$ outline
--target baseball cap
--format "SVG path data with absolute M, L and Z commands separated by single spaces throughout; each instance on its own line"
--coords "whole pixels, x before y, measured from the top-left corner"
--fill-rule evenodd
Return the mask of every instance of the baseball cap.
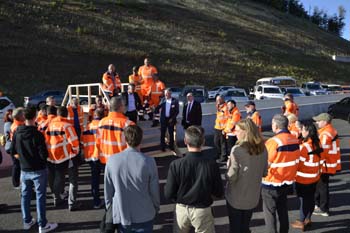
M 313 118 L 314 121 L 325 121 L 330 122 L 332 119 L 331 115 L 327 113 L 322 113 L 314 117 Z
M 248 106 L 252 105 L 255 106 L 255 102 L 253 101 L 249 101 L 243 106 Z

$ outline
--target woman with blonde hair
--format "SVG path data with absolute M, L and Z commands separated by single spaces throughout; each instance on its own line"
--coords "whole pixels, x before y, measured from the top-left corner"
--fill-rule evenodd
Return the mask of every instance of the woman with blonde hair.
M 262 177 L 266 176 L 268 164 L 267 161 L 268 156 L 264 141 L 257 127 L 251 119 L 243 119 L 237 123 L 235 128 L 237 139 L 236 145 L 232 148 L 231 153 L 227 162 L 227 166 L 228 170 L 226 176 L 227 181 L 226 196 L 229 220 L 230 224 L 230 233 L 238 232 L 243 233 L 250 232 L 249 227 L 250 222 L 253 212 L 259 201 L 261 182 Z

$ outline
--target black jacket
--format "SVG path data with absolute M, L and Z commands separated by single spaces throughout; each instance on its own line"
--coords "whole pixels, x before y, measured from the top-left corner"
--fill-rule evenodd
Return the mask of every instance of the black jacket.
M 133 93 L 134 95 L 136 110 L 140 110 L 142 107 L 141 99 L 140 99 L 139 95 L 135 92 Z M 128 102 L 129 94 L 128 92 L 123 92 L 123 94 L 122 95 L 125 101 L 126 111 L 127 111 Z
M 224 192 L 219 167 L 213 158 L 209 154 L 205 154 L 201 152 L 188 152 L 185 157 L 172 161 L 169 167 L 166 185 L 165 184 L 164 192 L 165 198 L 169 199 L 175 202 L 199 208 L 205 208 L 210 206 L 213 202 L 212 195 L 219 198 L 223 196 Z
M 21 169 L 23 171 L 28 171 L 26 172 L 41 170 L 45 169 L 47 162 L 48 152 L 43 134 L 37 130 L 37 127 L 23 125 L 18 127 L 13 137 L 11 145 L 11 155 L 13 156 L 18 153 Z
M 184 128 L 186 128 L 192 125 L 196 125 L 201 126 L 202 120 L 202 111 L 201 104 L 198 102 L 194 100 L 193 101 L 192 106 L 190 112 L 189 110 L 188 116 L 186 116 L 187 114 L 188 103 L 187 101 L 183 108 L 182 119 L 182 124 Z M 187 117 L 189 118 L 186 118 Z

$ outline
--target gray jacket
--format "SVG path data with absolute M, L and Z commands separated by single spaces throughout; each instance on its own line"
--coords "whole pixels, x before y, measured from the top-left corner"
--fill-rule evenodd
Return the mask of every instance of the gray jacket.
M 243 147 L 239 145 L 235 145 L 232 149 L 230 157 L 231 161 L 231 165 L 228 169 L 226 176 L 227 180 L 226 195 L 225 193 L 226 199 L 231 206 L 237 209 L 246 210 L 255 208 L 257 206 L 259 199 L 261 187 L 261 181 L 263 176 L 266 176 L 268 163 L 267 162 L 268 158 L 266 148 L 263 153 L 259 155 L 249 155 L 248 151 Z
M 158 175 L 157 168 L 154 158 L 147 156 L 133 148 L 127 148 L 126 150 L 109 158 L 105 168 L 104 189 L 106 208 L 112 205 L 113 219 L 114 224 L 130 225 L 133 223 L 142 223 L 154 219 L 156 213 L 159 209 L 160 202 L 159 193 Z

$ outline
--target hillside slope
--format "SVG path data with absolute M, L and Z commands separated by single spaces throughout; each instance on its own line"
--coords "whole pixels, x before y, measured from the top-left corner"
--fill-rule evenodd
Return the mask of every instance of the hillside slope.
M 248 1 L 239 1 L 238 5 L 223 1 L 196 1 L 192 0 L 172 1 L 154 1 L 150 4 L 146 4 L 141 1 L 123 1 L 101 0 L 89 1 L 49 0 L 15 1 L 6 0 L 0 2 L 0 68 L 1 74 L 0 89 L 15 100 L 17 104 L 21 103 L 23 97 L 44 89 L 65 89 L 68 84 L 79 83 L 99 82 L 102 74 L 110 63 L 114 63 L 122 77 L 122 81 L 126 81 L 133 65 L 142 65 L 144 55 L 152 56 L 153 62 L 159 69 L 161 79 L 170 85 L 203 84 L 209 87 L 219 84 L 233 84 L 244 87 L 252 86 L 257 78 L 274 75 L 294 75 L 300 81 L 315 79 L 325 81 L 342 83 L 349 82 L 350 65 L 333 62 L 329 57 L 334 54 L 350 54 L 350 43 L 321 30 L 309 22 L 277 11 L 260 4 Z

